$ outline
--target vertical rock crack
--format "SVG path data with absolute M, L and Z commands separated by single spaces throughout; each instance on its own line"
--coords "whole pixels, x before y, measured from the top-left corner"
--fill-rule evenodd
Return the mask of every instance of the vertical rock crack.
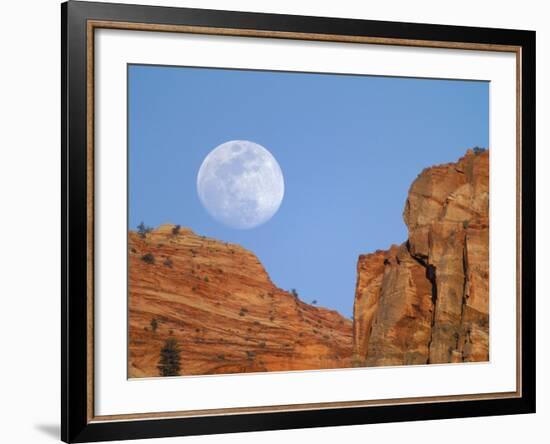
M 438 295 L 436 267 L 434 265 L 427 263 L 427 258 L 421 257 L 412 253 L 410 248 L 410 244 L 407 239 L 406 246 L 407 250 L 410 256 L 426 270 L 426 277 L 429 281 L 431 285 L 432 316 L 431 320 L 430 333 L 430 339 L 428 343 L 428 353 L 427 364 L 430 364 L 430 356 L 431 346 L 433 338 L 433 333 L 435 322 L 437 302 Z

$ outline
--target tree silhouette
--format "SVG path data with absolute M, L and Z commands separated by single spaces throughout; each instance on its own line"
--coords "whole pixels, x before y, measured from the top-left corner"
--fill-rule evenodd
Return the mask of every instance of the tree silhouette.
M 165 341 L 163 348 L 161 349 L 159 363 L 157 367 L 159 371 L 161 376 L 178 376 L 180 373 L 180 356 L 181 352 L 178 344 L 176 338 L 170 338 Z
M 146 238 L 147 234 L 151 233 L 153 229 L 152 228 L 145 225 L 143 221 L 137 226 L 139 236 L 144 239 Z

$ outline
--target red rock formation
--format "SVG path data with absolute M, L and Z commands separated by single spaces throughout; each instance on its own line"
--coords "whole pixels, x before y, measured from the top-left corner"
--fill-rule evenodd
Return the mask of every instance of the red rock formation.
M 199 236 L 188 229 L 176 230 L 174 225 L 165 225 L 143 236 L 129 232 L 129 353 L 128 372 L 130 377 L 159 376 L 158 364 L 161 349 L 168 338 L 175 338 L 181 350 L 181 375 L 340 368 L 351 366 L 369 366 L 482 361 L 488 360 L 489 322 L 488 256 L 489 228 L 489 153 L 468 151 L 458 162 L 427 168 L 417 177 L 410 189 L 403 216 L 408 228 L 408 239 L 404 244 L 359 257 L 353 323 L 336 312 L 306 304 L 293 295 L 276 287 L 255 255 L 242 247 Z
M 255 255 L 242 247 L 199 236 L 188 229 L 181 229 L 174 235 L 174 225 L 164 225 L 143 237 L 134 232 L 129 232 L 129 377 L 148 377 L 160 375 L 157 367 L 162 346 L 167 338 L 175 338 L 181 350 L 181 375 L 187 375 L 338 368 L 349 366 L 351 354 L 351 321 L 334 311 L 308 305 L 291 294 L 276 287 Z
M 475 153 L 470 150 L 458 162 L 427 168 L 416 179 L 410 189 L 403 216 L 409 232 L 408 241 L 399 247 L 393 245 L 387 252 L 381 251 L 359 257 L 353 328 L 353 364 L 366 366 L 481 361 L 489 360 L 489 297 L 488 280 L 489 258 L 489 151 Z

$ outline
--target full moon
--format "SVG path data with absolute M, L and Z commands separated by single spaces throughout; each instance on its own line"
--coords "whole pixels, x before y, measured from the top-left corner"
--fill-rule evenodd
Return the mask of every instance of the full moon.
M 268 221 L 279 210 L 284 194 L 284 178 L 278 162 L 268 150 L 260 145 L 249 141 L 236 140 L 224 143 L 218 146 L 209 153 L 201 164 L 197 178 L 197 187 L 198 195 L 203 206 L 214 219 L 230 227 L 240 229 L 248 229 L 256 227 Z

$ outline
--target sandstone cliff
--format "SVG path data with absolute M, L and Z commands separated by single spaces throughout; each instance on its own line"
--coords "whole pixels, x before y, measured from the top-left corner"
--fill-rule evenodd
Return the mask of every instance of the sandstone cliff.
M 419 175 L 410 188 L 403 215 L 408 231 L 408 240 L 400 246 L 393 246 L 388 250 L 360 256 L 357 267 L 357 279 L 354 309 L 353 340 L 353 365 L 366 366 L 487 361 L 489 357 L 489 291 L 488 284 L 489 262 L 489 151 L 469 151 L 458 162 L 427 168 Z
M 199 236 L 188 229 L 165 225 L 147 234 L 129 233 L 129 348 L 128 377 L 150 377 L 159 375 L 158 365 L 161 349 L 168 338 L 174 338 L 181 348 L 181 375 L 188 375 L 339 368 L 351 366 L 371 366 L 483 361 L 489 360 L 489 193 L 489 152 L 468 151 L 458 162 L 426 168 L 411 185 L 403 214 L 408 230 L 408 240 L 401 245 L 360 256 L 358 261 L 353 323 L 336 312 L 306 304 L 294 295 L 276 287 L 255 255 L 242 247 Z
M 351 365 L 352 329 L 351 321 L 334 311 L 306 304 L 293 295 L 276 287 L 255 255 L 242 247 L 199 236 L 188 229 L 175 230 L 173 225 L 164 225 L 142 237 L 136 232 L 129 232 L 129 377 L 150 377 L 160 375 L 157 366 L 162 346 L 167 338 L 176 338 L 181 350 L 181 375 L 338 368 Z

